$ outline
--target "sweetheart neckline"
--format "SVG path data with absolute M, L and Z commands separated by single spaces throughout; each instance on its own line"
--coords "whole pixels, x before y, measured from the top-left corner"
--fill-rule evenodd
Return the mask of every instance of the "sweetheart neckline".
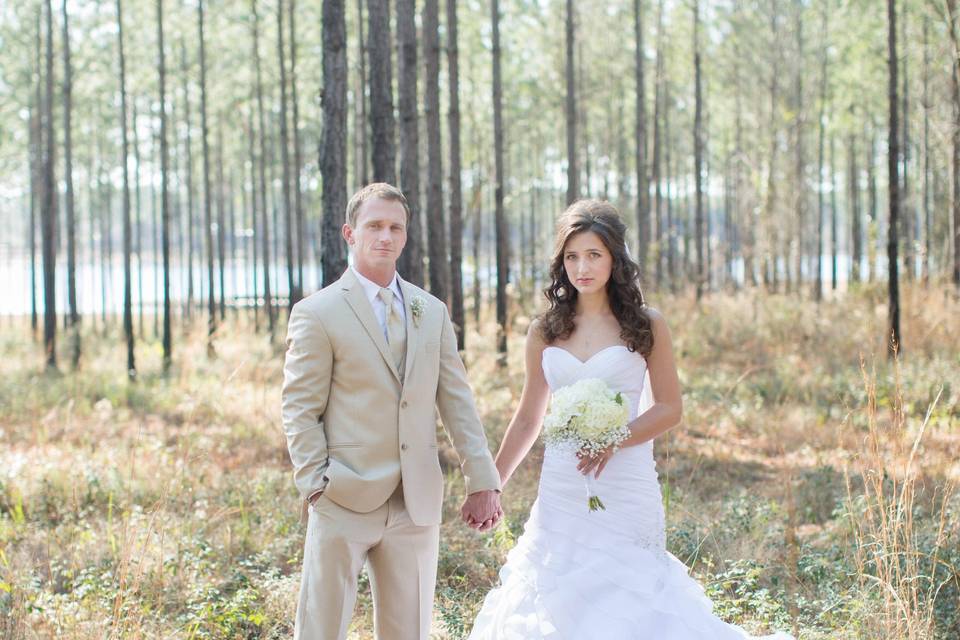
M 551 345 L 545 347 L 544 352 L 547 349 L 556 349 L 567 354 L 581 365 L 586 365 L 602 353 L 611 349 L 617 348 L 621 348 L 629 350 L 627 346 L 617 344 L 619 345 L 610 345 L 599 350 L 585 360 L 582 360 L 568 350 L 562 347 Z

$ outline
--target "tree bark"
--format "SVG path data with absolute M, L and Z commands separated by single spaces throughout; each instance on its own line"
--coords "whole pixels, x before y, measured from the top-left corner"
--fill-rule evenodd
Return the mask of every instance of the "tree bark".
M 67 324 L 70 336 L 70 351 L 71 367 L 75 370 L 79 367 L 81 348 L 79 328 L 79 314 L 77 304 L 76 263 L 76 227 L 73 176 L 72 145 L 72 75 L 67 0 L 62 1 L 62 46 L 64 77 L 62 90 L 63 94 L 64 160 L 65 199 L 67 234 L 67 277 L 68 309 Z
M 131 229 L 131 212 L 129 174 L 129 153 L 127 117 L 126 70 L 124 50 L 122 0 L 116 0 L 118 31 L 118 51 L 119 55 L 121 111 L 120 115 L 122 150 L 123 193 L 122 197 L 123 215 L 123 249 L 124 271 L 123 327 L 127 350 L 127 376 L 132 381 L 136 379 L 132 314 Z
M 457 0 L 447 0 L 447 41 L 449 88 L 449 104 L 448 123 L 450 135 L 450 262 L 451 290 L 452 320 L 457 332 L 458 349 L 462 352 L 465 348 L 465 313 L 462 269 L 463 251 L 463 229 L 460 132 L 458 34 Z
M 701 58 L 699 38 L 700 21 L 699 16 L 699 0 L 694 0 L 694 59 L 695 93 L 694 140 L 696 204 L 695 222 L 697 269 L 696 280 L 696 297 L 698 301 L 702 298 L 706 283 L 706 271 L 704 257 L 704 231 L 703 146 L 702 101 Z
M 798 291 L 802 291 L 803 260 L 806 230 L 806 165 L 804 139 L 805 121 L 805 112 L 803 78 L 805 72 L 804 59 L 803 12 L 804 0 L 796 0 L 796 28 L 798 61 L 796 63 L 795 88 L 796 115 L 795 120 L 795 169 L 796 193 L 795 210 L 796 214 L 795 277 L 795 283 Z
M 293 183 L 296 246 L 295 247 L 297 272 L 296 278 L 298 299 L 304 295 L 304 224 L 303 193 L 301 178 L 303 163 L 302 143 L 300 129 L 296 63 L 297 45 L 295 19 L 296 11 L 296 0 L 289 0 L 289 24 L 291 111 L 292 120 L 291 125 L 293 141 L 294 163 L 292 171 Z
M 185 219 L 187 252 L 187 293 L 185 305 L 185 315 L 188 323 L 192 317 L 192 311 L 194 295 L 194 279 L 195 225 L 194 221 L 195 207 L 195 193 L 193 180 L 194 176 L 192 146 L 192 125 L 190 105 L 189 76 L 185 44 L 182 38 L 180 44 L 181 52 L 182 80 L 184 99 L 184 118 L 186 125 L 185 137 L 186 153 L 186 164 L 187 214 Z
M 499 362 L 501 366 L 506 366 L 507 342 L 507 305 L 506 288 L 508 277 L 509 243 L 504 211 L 504 189 L 502 95 L 500 27 L 499 0 L 492 0 L 491 6 L 492 22 L 492 45 L 493 65 L 492 80 L 494 128 L 495 176 L 494 182 L 495 206 L 496 266 L 497 275 L 496 298 L 496 313 L 498 329 L 497 340 L 497 350 L 500 355 Z M 572 5 L 568 0 L 568 11 Z M 568 200 L 571 193 L 568 186 Z M 570 119 L 568 112 L 568 124 Z
M 899 317 L 898 247 L 898 231 L 900 207 L 900 191 L 899 162 L 900 158 L 899 139 L 897 66 L 898 62 L 896 38 L 896 0 L 887 0 L 888 26 L 888 59 L 889 81 L 888 89 L 889 105 L 888 164 L 889 221 L 887 250 L 888 254 L 888 288 L 889 302 L 888 353 L 892 358 L 902 350 Z M 956 0 L 948 0 L 948 6 L 952 7 Z
M 568 165 L 567 170 L 567 194 L 566 198 L 567 206 L 579 198 L 578 170 L 576 138 L 576 126 L 577 114 L 575 72 L 575 39 L 574 16 L 574 0 L 566 0 L 566 19 L 565 23 L 566 45 L 566 132 Z M 499 31 L 498 17 L 495 16 L 495 26 Z M 499 61 L 495 59 L 495 68 L 499 68 Z
M 345 165 L 343 161 L 346 156 L 347 82 L 347 43 L 344 0 L 323 0 L 322 12 L 323 72 L 323 134 L 319 162 L 323 186 L 322 269 L 324 288 L 338 279 L 347 266 L 346 254 L 340 233 L 344 222 L 347 201 Z
M 45 88 L 42 111 L 42 127 L 43 153 L 42 157 L 43 185 L 43 199 L 41 205 L 41 225 L 44 292 L 44 339 L 47 370 L 57 370 L 56 341 L 57 318 L 56 313 L 56 255 L 57 203 L 55 173 L 55 134 L 53 116 L 53 87 L 54 83 L 53 64 L 53 25 L 51 0 L 45 0 L 46 31 L 45 58 Z
M 201 130 L 203 166 L 205 247 L 207 260 L 207 283 L 208 323 L 207 355 L 212 358 L 215 354 L 213 340 L 217 325 L 216 314 L 214 267 L 213 239 L 212 232 L 212 211 L 210 173 L 210 154 L 208 137 L 209 129 L 207 118 L 207 96 L 205 42 L 204 27 L 204 0 L 198 0 L 197 6 L 200 74 L 201 106 Z
M 280 79 L 280 125 L 280 148 L 282 172 L 282 192 L 284 210 L 285 248 L 287 268 L 288 311 L 300 298 L 295 277 L 296 265 L 293 238 L 294 234 L 292 204 L 290 189 L 291 177 L 289 150 L 289 138 L 287 114 L 287 85 L 283 21 L 284 11 L 283 0 L 277 0 L 277 35 L 278 63 Z
M 949 24 L 949 32 L 953 48 L 953 56 L 951 79 L 951 88 L 953 124 L 951 136 L 952 150 L 952 164 L 951 179 L 952 189 L 953 239 L 953 256 L 952 279 L 957 293 L 960 294 L 960 37 L 957 32 L 957 0 L 947 0 Z
M 851 133 L 848 140 L 848 177 L 849 199 L 848 211 L 851 218 L 851 265 L 850 280 L 858 283 L 861 279 L 862 247 L 862 237 L 860 203 L 859 196 L 859 170 L 856 159 L 857 155 L 856 135 Z
M 447 232 L 445 218 L 443 212 L 441 127 L 439 85 L 439 26 L 438 22 L 439 0 L 425 0 L 422 19 L 425 65 L 425 86 L 424 97 L 425 125 L 427 136 L 427 168 L 428 178 L 427 201 L 429 272 L 431 293 L 449 305 L 449 267 L 446 236 Z
M 370 112 L 373 171 L 372 178 L 374 182 L 384 182 L 396 185 L 395 155 L 395 127 L 393 111 L 392 76 L 389 0 L 368 0 L 368 36 L 370 99 Z
M 406 198 L 411 213 L 407 231 L 407 243 L 398 262 L 398 269 L 405 279 L 419 286 L 424 286 L 424 278 L 420 194 L 419 133 L 417 88 L 417 37 L 415 20 L 416 0 L 397 0 L 398 89 L 398 103 L 400 122 L 400 187 Z
M 646 120 L 646 95 L 644 75 L 644 56 L 642 6 L 642 0 L 634 0 L 635 65 L 636 103 L 636 121 L 635 126 L 637 193 L 637 217 L 638 237 L 637 260 L 640 267 L 641 281 L 646 281 L 650 234 L 649 184 L 648 183 L 646 149 L 647 143 Z M 699 57 L 696 64 L 697 72 L 697 86 L 699 92 Z M 699 14 L 698 1 L 695 1 L 695 13 Z M 699 48 L 698 44 L 695 55 L 699 56 Z M 699 20 L 697 16 L 694 21 L 699 25 Z
M 260 200 L 263 273 L 264 308 L 267 318 L 269 334 L 272 341 L 275 330 L 275 317 L 271 295 L 271 271 L 270 232 L 269 215 L 267 203 L 266 158 L 267 151 L 265 115 L 259 47 L 259 22 L 257 10 L 257 0 L 251 0 L 251 9 L 253 16 L 253 50 L 256 82 L 255 80 L 258 112 L 258 125 L 260 141 L 259 168 L 259 188 Z
M 167 137 L 166 92 L 166 76 L 163 27 L 163 0 L 156 0 L 158 61 L 159 107 L 160 117 L 161 199 L 163 286 L 163 319 L 162 346 L 163 350 L 162 365 L 164 373 L 168 373 L 172 363 L 172 343 L 170 273 L 170 215 L 168 161 L 169 152 Z

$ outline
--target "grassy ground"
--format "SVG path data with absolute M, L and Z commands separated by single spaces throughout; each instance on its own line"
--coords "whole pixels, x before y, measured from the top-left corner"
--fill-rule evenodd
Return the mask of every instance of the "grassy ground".
M 906 287 L 903 297 L 904 358 L 896 366 L 885 359 L 882 337 L 886 320 L 883 288 L 864 288 L 821 307 L 785 296 L 713 296 L 698 308 L 688 296 L 654 301 L 671 323 L 685 396 L 685 423 L 655 444 L 668 520 L 668 545 L 705 587 L 723 617 L 758 632 L 781 627 L 804 638 L 954 638 L 960 636 L 960 500 L 952 490 L 960 474 L 960 307 L 945 291 Z M 278 415 L 283 348 L 234 321 L 216 339 L 217 358 L 207 360 L 202 329 L 177 339 L 176 369 L 168 379 L 160 376 L 160 343 L 142 340 L 138 348 L 139 381 L 132 385 L 125 381 L 119 337 L 85 334 L 82 371 L 55 376 L 40 373 L 41 350 L 24 325 L 2 321 L 0 333 L 0 638 L 280 638 L 290 636 L 304 537 Z M 535 494 L 541 453 L 536 447 L 503 496 L 509 522 L 491 535 L 475 535 L 454 518 L 463 487 L 456 471 L 448 474 L 447 513 L 442 535 L 435 621 L 436 638 L 463 638 L 506 553 L 521 529 Z M 524 317 L 516 318 L 507 371 L 497 369 L 491 327 L 467 335 L 470 376 L 493 449 L 497 445 L 519 395 Z M 372 638 L 369 587 L 364 578 L 351 637 Z

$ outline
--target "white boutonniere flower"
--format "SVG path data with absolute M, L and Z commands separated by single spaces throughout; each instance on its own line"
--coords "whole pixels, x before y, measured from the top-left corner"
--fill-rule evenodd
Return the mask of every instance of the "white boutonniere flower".
M 419 296 L 415 296 L 411 302 L 411 309 L 413 316 L 414 325 L 418 328 L 422 317 L 425 305 L 425 301 L 423 297 Z

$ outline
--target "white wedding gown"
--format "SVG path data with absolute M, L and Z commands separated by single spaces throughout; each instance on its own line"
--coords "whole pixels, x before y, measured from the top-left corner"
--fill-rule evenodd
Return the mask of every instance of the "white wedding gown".
M 603 501 L 606 511 L 588 511 L 585 478 L 576 468 L 576 455 L 548 445 L 545 451 L 538 494 L 523 532 L 500 571 L 500 585 L 488 593 L 469 637 L 473 640 L 737 640 L 752 637 L 738 626 L 727 624 L 712 613 L 712 603 L 679 560 L 666 551 L 664 513 L 651 442 L 619 450 L 611 459 L 599 479 L 590 479 L 595 492 Z M 631 420 L 652 405 L 645 358 L 621 345 L 604 348 L 584 363 L 560 347 L 546 347 L 541 360 L 549 388 L 553 391 L 585 378 L 599 378 L 629 399 Z M 765 638 L 788 640 L 790 636 L 779 634 Z

